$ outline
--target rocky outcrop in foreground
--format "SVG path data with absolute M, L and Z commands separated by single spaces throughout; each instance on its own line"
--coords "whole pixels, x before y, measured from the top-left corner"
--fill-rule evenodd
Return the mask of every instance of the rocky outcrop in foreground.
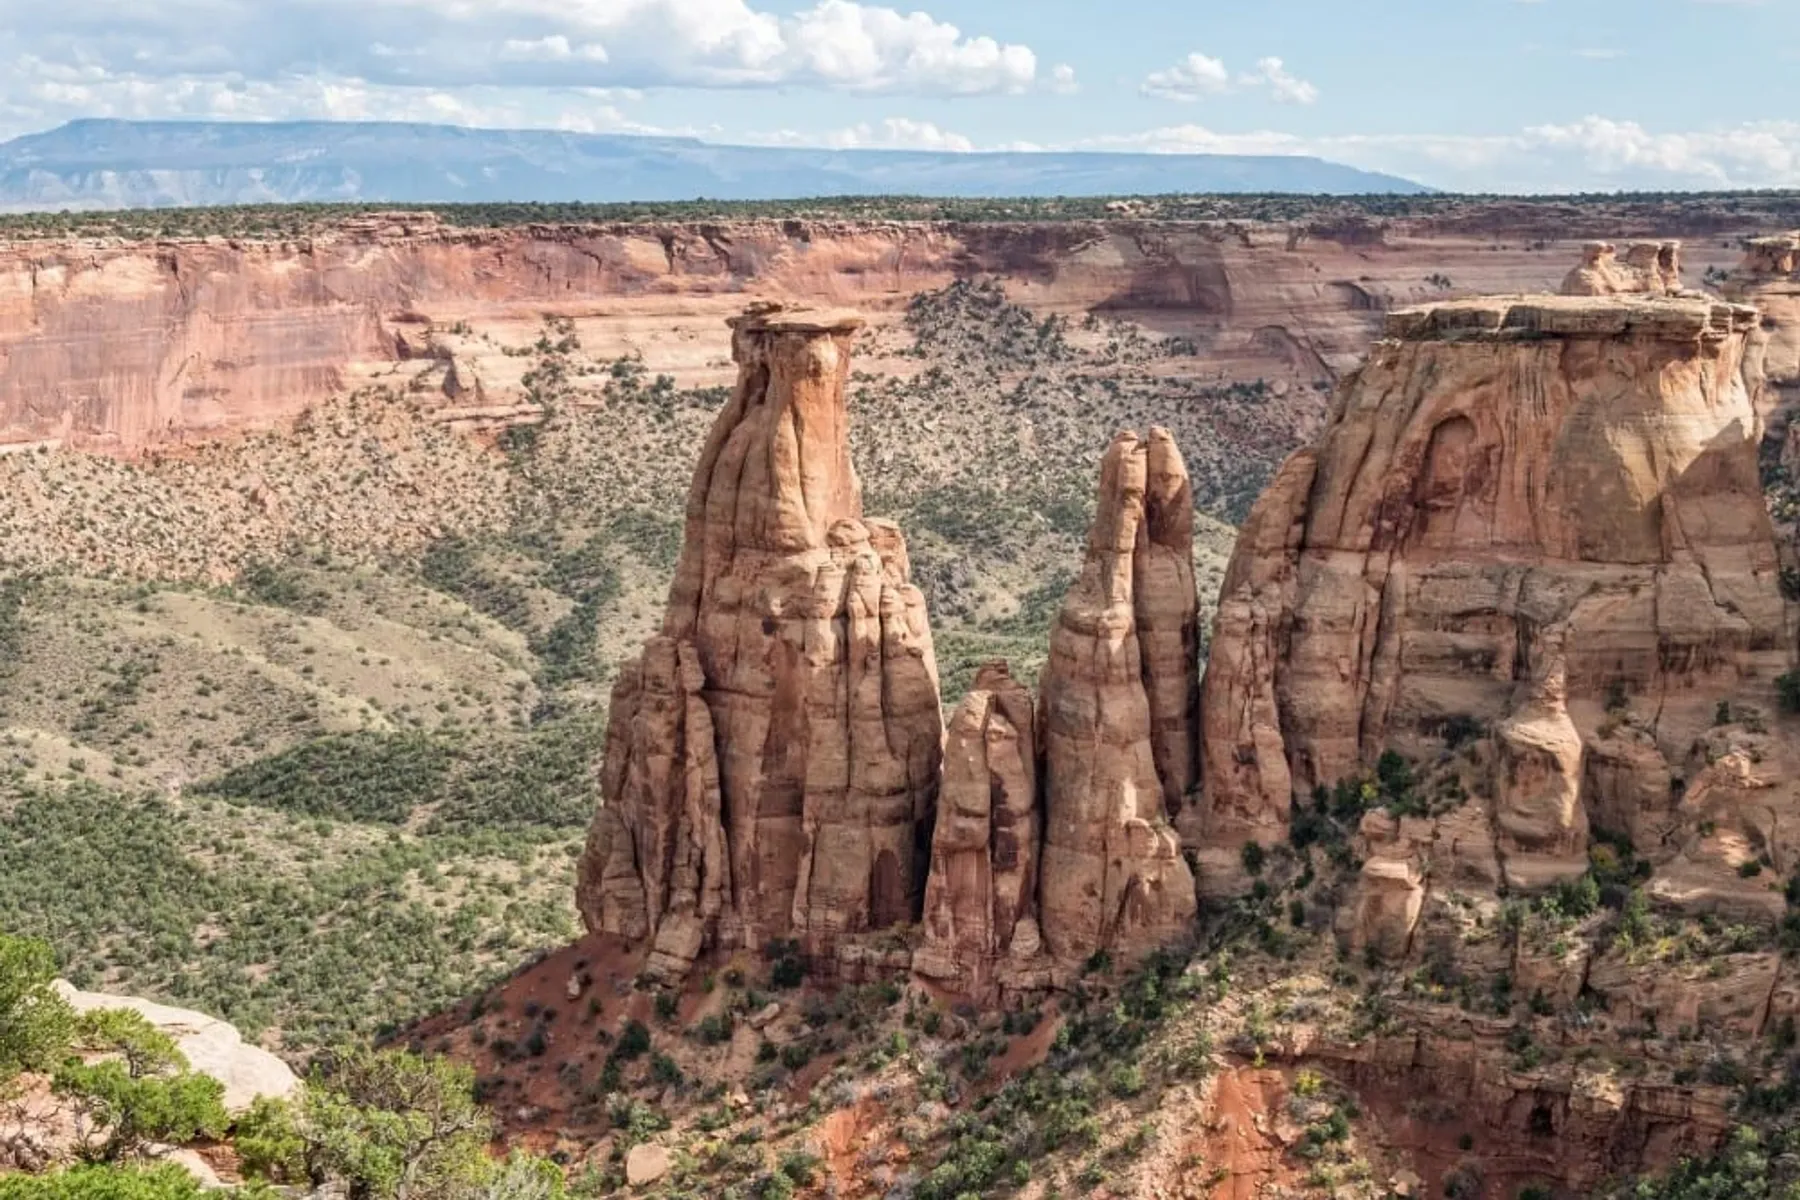
M 82 991 L 59 979 L 55 985 L 56 991 L 77 1014 L 100 1010 L 123 1010 L 137 1013 L 157 1029 L 171 1037 L 194 1071 L 217 1080 L 225 1088 L 222 1100 L 228 1112 L 244 1112 L 258 1097 L 286 1098 L 299 1091 L 299 1079 L 283 1060 L 265 1049 L 245 1043 L 239 1031 L 228 1022 L 206 1015 L 137 998 Z
M 1462 746 L 1463 763 L 1440 779 L 1455 811 L 1364 826 L 1364 896 L 1351 940 L 1402 952 L 1434 886 L 1543 888 L 1587 871 L 1590 827 L 1649 835 L 1636 844 L 1669 887 L 1726 907 L 1762 911 L 1769 891 L 1733 868 L 1758 853 L 1789 870 L 1781 838 L 1739 831 L 1740 857 L 1704 847 L 1693 805 L 1693 747 L 1735 712 L 1774 712 L 1773 680 L 1790 665 L 1788 624 L 1758 472 L 1759 315 L 1753 309 L 1680 292 L 1672 247 L 1615 262 L 1608 247 L 1591 253 L 1566 290 L 1606 294 L 1462 300 L 1393 313 L 1367 364 L 1340 389 L 1324 436 L 1288 461 L 1247 522 L 1225 584 L 1204 692 L 1205 803 L 1188 833 L 1199 845 L 1202 890 L 1227 894 L 1244 886 L 1243 845 L 1286 840 L 1294 807 L 1370 769 L 1386 750 L 1427 764 Z
M 829 959 L 842 938 L 917 918 L 943 742 L 936 669 L 921 593 L 910 584 L 904 539 L 891 523 L 863 520 L 859 483 L 850 462 L 844 391 L 857 319 L 761 306 L 733 324 L 740 382 L 703 448 L 689 499 L 685 537 L 662 634 L 615 686 L 603 778 L 603 799 L 582 865 L 579 902 L 590 928 L 652 941 L 651 971 L 677 976 L 708 946 L 762 945 L 770 938 L 798 936 L 810 954 Z

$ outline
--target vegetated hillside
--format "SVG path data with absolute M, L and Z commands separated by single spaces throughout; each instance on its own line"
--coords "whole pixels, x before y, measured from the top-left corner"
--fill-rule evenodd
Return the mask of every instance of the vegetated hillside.
M 458 228 L 761 221 L 914 222 L 1029 224 L 1129 219 L 1161 222 L 1296 223 L 1322 234 L 1351 231 L 1364 222 L 1404 221 L 1442 235 L 1478 233 L 1545 238 L 1699 236 L 1755 228 L 1778 230 L 1800 224 L 1800 191 L 1642 193 L 1538 196 L 1489 196 L 1443 193 L 1308 194 L 1295 192 L 1183 193 L 1163 179 L 1150 192 L 1098 195 L 924 196 L 907 192 L 761 200 L 693 199 L 604 202 L 572 200 L 408 203 L 389 201 L 250 202 L 192 207 L 56 208 L 0 213 L 0 234 L 9 239 L 106 238 L 141 240 L 219 236 L 234 238 L 303 237 L 331 230 L 345 222 L 394 212 L 429 213 Z
M 1112 195 L 1163 189 L 1201 192 L 1418 193 L 1429 189 L 1408 180 L 1301 156 L 1274 156 L 835 150 L 717 145 L 692 139 L 374 122 L 231 123 L 82 120 L 0 145 L 0 205 L 10 208 L 109 208 L 309 201 L 565 201 L 684 200 L 705 195 L 737 200 L 892 191 L 898 188 L 935 195 Z
M 0 457 L 0 484 L 13 517 L 0 531 L 7 580 L 0 618 L 0 927 L 50 938 L 76 982 L 162 996 L 224 1016 L 299 1051 L 433 1012 L 574 933 L 572 860 L 592 809 L 606 691 L 619 660 L 651 632 L 680 541 L 682 497 L 722 389 L 681 390 L 629 359 L 595 359 L 562 321 L 549 322 L 525 357 L 524 387 L 547 419 L 504 432 L 494 447 L 425 421 L 404 397 L 372 389 L 319 406 L 290 428 L 130 462 L 46 448 Z M 1090 516 L 1093 462 L 1117 426 L 1168 423 L 1189 450 L 1206 518 L 1199 567 L 1211 593 L 1243 509 L 1319 401 L 1262 387 L 1206 387 L 1158 371 L 1192 349 L 1113 319 L 1038 318 L 987 284 L 960 284 L 916 298 L 902 328 L 867 332 L 868 352 L 901 355 L 918 368 L 910 378 L 856 378 L 852 420 L 869 512 L 899 517 L 913 534 L 914 571 L 932 604 L 947 701 L 958 698 L 982 660 L 1005 655 L 1032 676 Z

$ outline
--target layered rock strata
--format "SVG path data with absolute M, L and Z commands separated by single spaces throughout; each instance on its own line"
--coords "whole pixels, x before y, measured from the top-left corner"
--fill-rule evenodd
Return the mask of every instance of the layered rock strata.
M 1492 746 L 1473 785 L 1507 881 L 1537 887 L 1585 870 L 1590 804 L 1647 831 L 1670 823 L 1669 768 L 1714 721 L 1720 697 L 1747 696 L 1773 709 L 1770 683 L 1790 659 L 1772 535 L 1757 475 L 1757 312 L 1693 296 L 1622 294 L 1464 300 L 1392 313 L 1366 365 L 1342 385 L 1323 437 L 1288 461 L 1247 522 L 1224 586 L 1204 692 L 1205 805 L 1190 829 L 1200 848 L 1203 891 L 1242 888 L 1241 847 L 1285 838 L 1292 803 L 1370 766 L 1385 749 L 1430 759 L 1451 740 L 1480 735 Z M 1378 890 L 1400 893 L 1417 846 L 1394 849 Z M 1648 738 L 1630 740 L 1640 708 Z
M 1197 674 L 1191 492 L 1179 452 L 1165 430 L 1152 430 L 1147 440 L 1126 432 L 1116 438 L 1103 459 L 1097 510 L 1082 571 L 1053 628 L 1042 688 L 1046 786 L 1042 897 L 1044 934 L 1050 954 L 1065 965 L 1103 949 L 1133 956 L 1182 936 L 1195 913 L 1193 879 L 1168 816 L 1195 779 L 1193 736 Z
M 651 971 L 667 976 L 683 972 L 708 945 L 762 945 L 768 938 L 796 936 L 813 956 L 828 960 L 842 938 L 917 918 L 943 743 L 935 661 L 921 593 L 911 585 L 904 539 L 891 523 L 863 519 L 859 486 L 849 458 L 844 390 L 857 318 L 760 307 L 733 322 L 739 382 L 702 451 L 689 499 L 685 536 L 662 632 L 616 686 L 603 775 L 603 798 L 581 866 L 580 904 L 589 928 L 652 941 Z

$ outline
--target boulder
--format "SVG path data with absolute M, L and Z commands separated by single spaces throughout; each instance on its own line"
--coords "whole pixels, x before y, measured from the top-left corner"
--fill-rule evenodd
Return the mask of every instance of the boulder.
M 286 1098 L 297 1092 L 301 1083 L 285 1062 L 265 1049 L 245 1043 L 239 1031 L 229 1023 L 207 1015 L 136 998 L 82 991 L 59 979 L 54 988 L 77 1013 L 112 1009 L 136 1012 L 157 1029 L 173 1039 L 193 1070 L 218 1080 L 224 1087 L 223 1103 L 233 1113 L 245 1111 L 257 1097 Z
M 664 1178 L 672 1168 L 672 1159 L 668 1150 L 660 1146 L 641 1143 L 632 1147 L 626 1156 L 626 1182 L 631 1187 L 643 1187 L 657 1182 Z

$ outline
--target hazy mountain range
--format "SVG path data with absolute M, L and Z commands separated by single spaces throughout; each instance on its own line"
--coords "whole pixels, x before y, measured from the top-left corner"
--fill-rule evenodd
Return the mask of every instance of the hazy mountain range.
M 11 211 L 334 201 L 443 202 L 771 199 L 858 194 L 907 194 L 963 197 L 1188 193 L 1419 193 L 1431 190 L 1407 180 L 1309 157 L 1051 152 L 964 153 L 892 150 L 854 150 L 718 145 L 694 139 L 376 122 L 226 123 L 222 122 L 83 120 L 0 144 L 0 208 Z

